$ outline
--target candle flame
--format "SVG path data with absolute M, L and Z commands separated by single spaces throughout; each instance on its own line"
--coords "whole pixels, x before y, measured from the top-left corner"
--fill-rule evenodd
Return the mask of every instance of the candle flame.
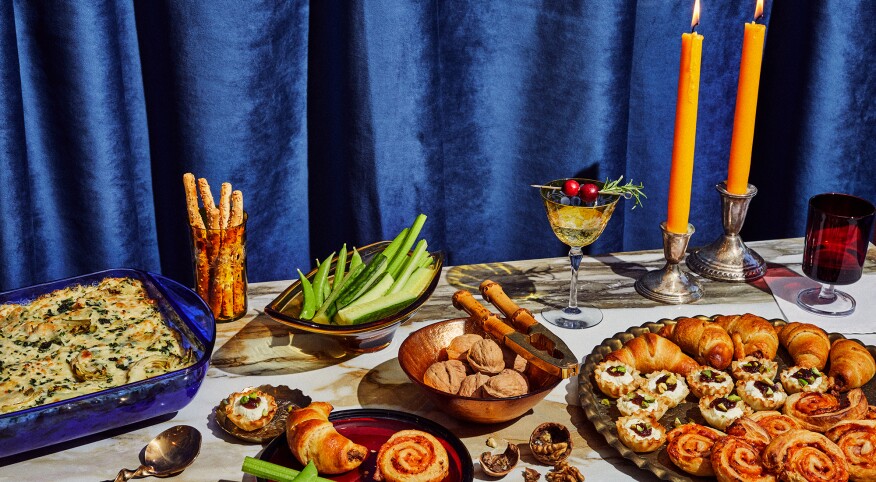
M 763 16 L 764 2 L 763 0 L 757 0 L 756 5 L 755 13 L 754 15 L 754 19 L 757 20 L 761 18 Z
M 696 28 L 699 23 L 700 17 L 700 0 L 696 0 L 695 3 L 692 17 L 691 26 L 691 32 L 695 31 Z

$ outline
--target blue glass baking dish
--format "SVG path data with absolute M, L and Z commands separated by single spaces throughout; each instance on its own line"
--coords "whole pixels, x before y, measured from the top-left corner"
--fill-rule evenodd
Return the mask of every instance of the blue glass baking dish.
M 205 303 L 193 291 L 174 281 L 160 275 L 132 269 L 113 269 L 0 293 L 0 303 L 24 303 L 41 295 L 76 284 L 95 284 L 108 277 L 127 277 L 140 280 L 157 305 L 168 325 L 180 333 L 183 346 L 191 351 L 196 361 L 191 366 L 144 380 L 44 405 L 0 415 L 0 458 L 98 433 L 175 412 L 187 405 L 195 396 L 206 374 L 216 335 L 215 320 Z

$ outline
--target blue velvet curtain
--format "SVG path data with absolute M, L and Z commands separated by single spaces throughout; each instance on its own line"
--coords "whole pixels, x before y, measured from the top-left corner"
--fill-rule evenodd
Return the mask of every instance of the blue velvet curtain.
M 551 234 L 534 183 L 575 175 L 600 178 L 623 176 L 644 182 L 648 196 L 643 209 L 622 205 L 592 253 L 659 247 L 658 221 L 665 219 L 681 32 L 688 31 L 693 0 L 585 1 L 251 1 L 89 0 L 81 2 L 0 1 L 0 290 L 111 267 L 142 267 L 190 283 L 191 272 L 181 175 L 188 170 L 218 186 L 224 180 L 243 190 L 248 214 L 249 278 L 254 281 L 289 278 L 344 243 L 360 245 L 392 236 L 421 212 L 430 215 L 424 231 L 431 248 L 443 249 L 453 264 L 554 256 L 567 251 Z M 807 198 L 819 191 L 845 191 L 876 201 L 876 81 L 872 66 L 876 57 L 876 9 L 869 0 L 766 1 L 767 32 L 751 176 L 758 189 L 743 236 L 752 239 L 802 235 Z M 725 178 L 744 22 L 751 21 L 755 1 L 704 1 L 699 32 L 705 36 L 691 220 L 697 229 L 692 245 L 709 243 L 720 232 L 719 199 L 712 186 Z

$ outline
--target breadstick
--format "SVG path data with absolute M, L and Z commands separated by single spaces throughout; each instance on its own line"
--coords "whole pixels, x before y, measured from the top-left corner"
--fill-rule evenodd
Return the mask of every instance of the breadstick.
M 229 229 L 233 234 L 232 275 L 233 313 L 240 313 L 246 309 L 247 299 L 244 265 L 245 263 L 245 256 L 243 242 L 245 233 L 243 224 L 244 212 L 242 191 L 236 190 L 232 192 L 231 201 L 231 214 L 229 224 Z
M 231 211 L 229 223 L 231 227 L 240 225 L 243 221 L 243 198 L 241 190 L 234 190 L 231 196 Z
M 198 185 L 203 202 L 210 229 L 220 229 L 220 224 L 218 212 L 208 183 L 205 178 L 198 178 Z
M 195 179 L 192 173 L 185 173 L 183 177 L 186 199 L 188 214 L 190 225 L 203 230 L 205 227 L 204 223 L 198 208 L 197 194 L 195 182 Z
M 223 291 L 220 282 L 221 280 L 220 263 L 221 237 L 217 231 L 220 227 L 220 217 L 211 192 L 209 184 L 205 178 L 198 178 L 198 184 L 209 226 L 208 236 L 208 256 L 211 270 L 209 294 L 207 300 L 214 315 L 220 315 L 222 306 L 222 295 Z
M 221 183 L 219 212 L 220 214 L 220 228 L 225 229 L 228 227 L 230 212 L 231 184 L 226 182 Z
M 193 231 L 193 242 L 195 246 L 195 267 L 196 289 L 199 294 L 206 297 L 209 290 L 209 263 L 206 245 L 205 227 L 203 219 L 198 209 L 197 192 L 195 178 L 192 173 L 185 173 L 183 177 L 187 207 L 189 221 Z

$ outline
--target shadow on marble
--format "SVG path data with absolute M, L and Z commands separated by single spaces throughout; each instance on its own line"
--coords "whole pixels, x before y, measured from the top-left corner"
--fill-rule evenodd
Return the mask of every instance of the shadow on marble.
M 177 412 L 172 413 L 149 419 L 143 421 L 80 438 L 30 451 L 6 457 L 0 458 L 0 467 L 18 463 L 60 452 L 101 440 L 114 437 L 168 421 L 172 419 L 176 416 Z
M 212 354 L 211 367 L 230 374 L 251 376 L 264 375 L 281 375 L 307 372 L 339 364 L 356 356 L 348 353 L 334 340 L 329 337 L 307 333 L 291 333 L 287 327 L 273 320 L 264 313 L 260 313 Z

